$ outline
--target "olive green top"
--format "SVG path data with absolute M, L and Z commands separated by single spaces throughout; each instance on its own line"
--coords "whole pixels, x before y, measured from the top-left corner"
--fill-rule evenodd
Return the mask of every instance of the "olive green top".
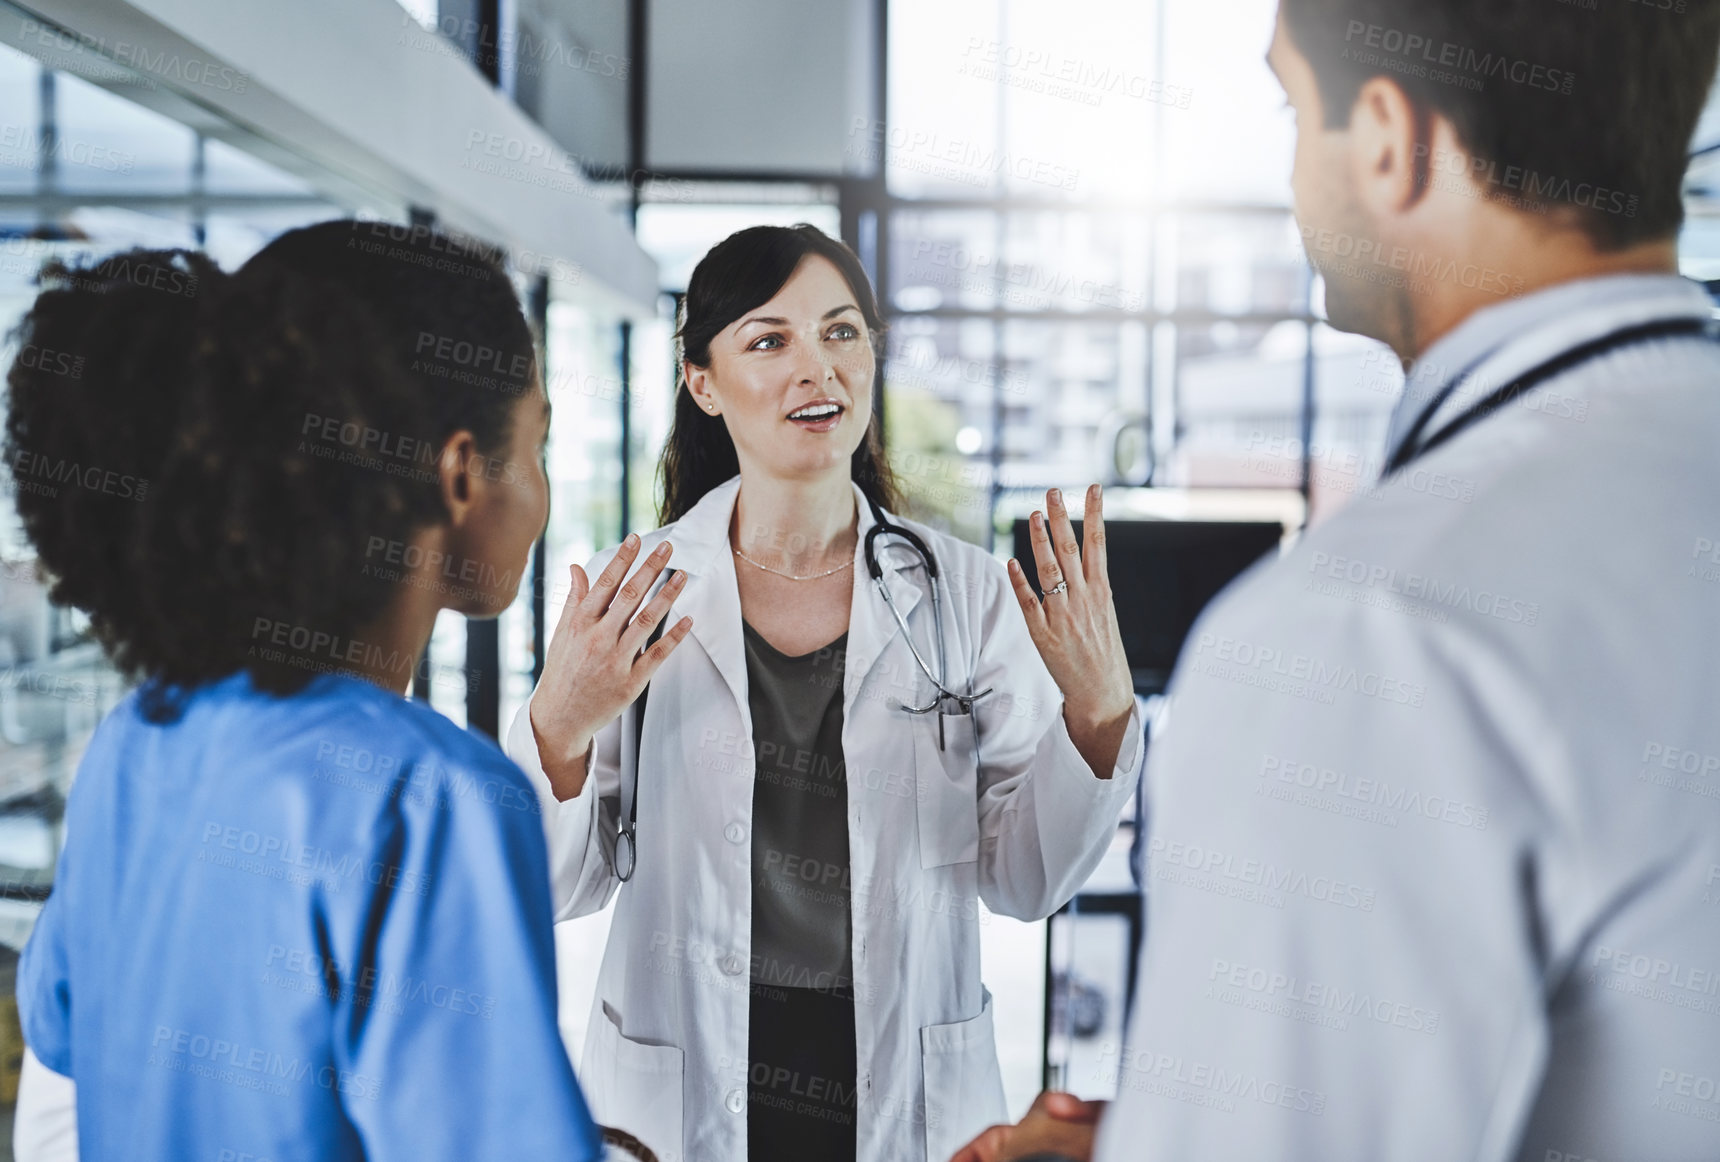
M 782 654 L 743 620 L 751 714 L 756 757 L 752 841 L 752 980 L 757 985 L 830 989 L 852 985 L 850 860 L 845 762 L 842 747 L 844 673 L 847 633 L 820 650 L 796 658 Z

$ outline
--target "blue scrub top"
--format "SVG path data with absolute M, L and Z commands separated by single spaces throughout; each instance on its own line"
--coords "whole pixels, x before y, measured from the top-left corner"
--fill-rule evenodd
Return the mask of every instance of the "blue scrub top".
M 83 1159 L 449 1159 L 599 1159 L 601 1146 L 558 1033 L 549 876 L 539 801 L 523 773 L 492 744 L 427 709 L 356 678 L 323 675 L 291 698 L 262 694 L 241 674 L 190 693 L 176 722 L 148 723 L 134 692 L 97 729 L 68 801 L 67 838 L 54 887 L 20 963 L 17 993 L 26 1042 L 47 1067 L 76 1081 Z

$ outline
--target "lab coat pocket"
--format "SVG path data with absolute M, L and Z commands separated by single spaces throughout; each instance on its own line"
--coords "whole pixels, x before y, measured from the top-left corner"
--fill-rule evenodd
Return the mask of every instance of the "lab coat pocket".
M 925 1103 L 925 1141 L 927 1162 L 944 1162 L 982 1130 L 1007 1121 L 1007 1109 L 995 1044 L 991 994 L 982 988 L 982 1012 L 975 1018 L 955 1023 L 926 1026 L 921 1031 Z
M 677 1046 L 648 1044 L 621 1035 L 621 1020 L 608 1003 L 600 1004 L 601 1014 L 589 1030 L 579 1076 L 594 1116 L 600 1124 L 627 1131 L 649 1146 L 661 1162 L 683 1162 L 683 1050 Z
M 978 769 L 972 716 L 945 716 L 944 721 L 944 748 L 939 750 L 938 715 L 915 716 L 910 725 L 914 741 L 918 819 L 922 868 L 930 868 L 977 860 L 979 837 L 977 785 Z

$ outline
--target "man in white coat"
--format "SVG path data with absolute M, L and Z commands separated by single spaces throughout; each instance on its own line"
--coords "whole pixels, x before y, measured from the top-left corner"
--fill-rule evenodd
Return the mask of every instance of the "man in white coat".
M 1386 341 L 1409 370 L 1375 488 L 1227 592 L 1192 632 L 1149 755 L 1148 927 L 1127 1041 L 1107 1047 L 1104 1076 L 1120 1094 L 1109 1108 L 1046 1094 L 1022 1124 L 991 1130 L 957 1155 L 964 1162 L 1036 1157 L 1123 1160 L 1715 1160 L 1720 1149 L 1720 345 L 1705 333 L 1714 311 L 1702 287 L 1676 277 L 1685 156 L 1715 70 L 1720 14 L 1713 2 L 1558 4 L 1534 0 L 1283 0 L 1269 60 L 1298 116 L 1295 208 L 1335 326 Z

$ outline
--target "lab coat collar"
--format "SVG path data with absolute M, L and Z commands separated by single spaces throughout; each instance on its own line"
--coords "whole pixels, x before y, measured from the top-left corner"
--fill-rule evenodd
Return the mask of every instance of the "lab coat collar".
M 1581 343 L 1617 328 L 1667 319 L 1710 317 L 1715 305 L 1700 284 L 1673 274 L 1621 274 L 1568 281 L 1476 311 L 1433 345 L 1407 371 L 1405 387 L 1392 416 L 1382 463 L 1390 463 L 1418 419 L 1452 380 L 1466 374 L 1477 390 L 1460 389 L 1431 417 L 1425 435 L 1430 437 L 1491 387 L 1501 386 Z
M 692 617 L 691 635 L 699 642 L 728 685 L 741 710 L 743 721 L 749 721 L 744 645 L 738 588 L 732 553 L 727 550 L 729 529 L 739 486 L 738 475 L 708 493 L 665 533 L 675 549 L 669 567 L 686 572 L 688 580 L 675 608 L 679 614 Z
M 675 549 L 670 566 L 688 573 L 687 585 L 676 605 L 678 613 L 693 618 L 692 633 L 713 661 L 744 713 L 748 705 L 745 652 L 737 577 L 729 534 L 740 485 L 738 474 L 709 492 L 666 532 Z M 876 522 L 862 490 L 853 484 L 858 516 L 845 688 L 849 694 L 864 679 L 893 636 L 901 631 L 867 571 L 864 550 L 866 535 Z M 898 538 L 879 537 L 875 552 L 899 611 L 906 620 L 922 598 L 926 580 L 917 555 Z

